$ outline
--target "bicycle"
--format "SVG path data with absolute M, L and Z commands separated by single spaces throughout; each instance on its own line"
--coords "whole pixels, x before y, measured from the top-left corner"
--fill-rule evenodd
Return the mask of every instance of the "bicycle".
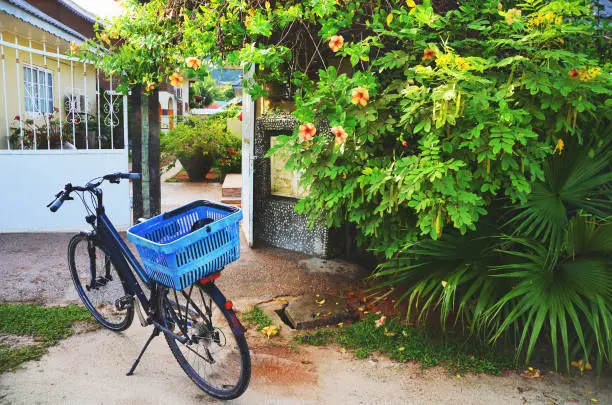
M 249 350 L 245 337 L 245 329 L 234 313 L 232 301 L 227 300 L 214 283 L 224 266 L 239 257 L 239 237 L 238 223 L 242 216 L 241 210 L 235 207 L 208 201 L 196 201 L 135 225 L 128 230 L 128 239 L 136 244 L 142 263 L 138 261 L 105 213 L 101 184 L 105 181 L 117 183 L 124 179 L 138 180 L 142 177 L 137 173 L 114 173 L 93 179 L 84 186 L 66 185 L 47 207 L 55 213 L 66 200 L 74 200 L 74 193 L 79 196 L 87 212 L 86 221 L 94 229 L 74 235 L 68 244 L 68 263 L 74 285 L 84 305 L 101 325 L 115 332 L 123 331 L 130 326 L 136 312 L 142 326 L 154 326 L 152 333 L 126 375 L 132 375 L 152 340 L 162 332 L 178 364 L 198 387 L 213 397 L 224 400 L 236 398 L 244 393 L 250 381 L 251 369 Z M 148 297 L 141 284 L 150 291 Z

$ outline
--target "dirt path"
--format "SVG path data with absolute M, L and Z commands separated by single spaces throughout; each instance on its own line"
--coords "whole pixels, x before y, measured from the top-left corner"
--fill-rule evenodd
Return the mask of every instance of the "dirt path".
M 612 385 L 609 380 L 601 380 L 599 391 L 592 379 L 582 378 L 566 379 L 557 375 L 546 375 L 543 380 L 528 380 L 514 374 L 504 377 L 466 375 L 458 379 L 439 367 L 422 372 L 417 364 L 398 364 L 381 357 L 363 360 L 354 358 L 351 353 L 342 353 L 335 347 L 319 348 L 300 346 L 297 352 L 281 341 L 262 338 L 251 333 L 248 338 L 252 349 L 253 375 L 251 384 L 245 395 L 230 403 L 241 404 L 498 404 L 547 404 L 592 403 L 589 398 L 597 398 L 601 404 L 612 404 Z M 162 336 L 153 342 L 134 376 L 125 377 L 126 372 L 150 330 L 142 328 L 136 323 L 126 332 L 117 334 L 104 330 L 80 334 L 63 341 L 39 361 L 27 363 L 22 369 L 0 375 L 0 403 L 5 404 L 197 404 L 217 402 L 198 390 L 184 374 L 172 356 Z

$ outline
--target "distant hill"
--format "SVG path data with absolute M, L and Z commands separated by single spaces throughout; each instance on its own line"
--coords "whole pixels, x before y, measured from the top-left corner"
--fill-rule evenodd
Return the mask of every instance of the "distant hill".
M 240 80 L 242 75 L 242 69 L 213 69 L 211 74 L 213 79 L 218 82 L 227 83 L 232 83 Z

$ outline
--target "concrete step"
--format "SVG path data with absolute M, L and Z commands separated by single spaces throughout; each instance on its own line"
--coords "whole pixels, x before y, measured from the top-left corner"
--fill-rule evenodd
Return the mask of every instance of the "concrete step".
M 227 198 L 231 198 L 235 199 L 237 198 L 239 202 L 241 197 L 242 182 L 242 178 L 241 174 L 227 174 L 223 183 L 222 188 L 222 197 Z

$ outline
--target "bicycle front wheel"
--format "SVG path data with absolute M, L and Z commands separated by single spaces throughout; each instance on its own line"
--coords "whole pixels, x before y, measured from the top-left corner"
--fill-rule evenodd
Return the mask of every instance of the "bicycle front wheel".
M 134 309 L 131 303 L 120 308 L 115 305 L 118 300 L 126 295 L 120 275 L 108 255 L 96 244 L 95 240 L 85 234 L 77 234 L 70 240 L 68 250 L 68 259 L 73 283 L 83 303 L 98 322 L 108 329 L 115 331 L 121 331 L 127 329 L 131 324 L 134 314 Z
M 170 290 L 166 293 L 165 288 L 159 296 L 159 306 L 162 324 L 174 332 L 176 336 L 165 332 L 166 340 L 174 356 L 181 367 L 197 386 L 210 395 L 216 398 L 226 400 L 238 397 L 245 391 L 249 383 L 251 372 L 249 349 L 241 326 L 231 309 L 226 308 L 226 299 L 213 283 L 192 285 L 182 291 Z M 175 336 L 189 337 L 188 343 L 181 343 Z

